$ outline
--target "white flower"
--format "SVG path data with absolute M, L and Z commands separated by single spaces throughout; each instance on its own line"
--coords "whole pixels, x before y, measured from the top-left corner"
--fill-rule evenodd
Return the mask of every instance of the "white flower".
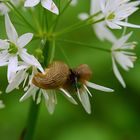
M 88 81 L 85 81 L 87 82 L 83 85 L 82 86 L 80 89 L 77 89 L 77 93 L 78 97 L 86 112 L 90 114 L 91 112 L 91 107 L 89 98 L 89 94 L 92 98 L 92 95 L 88 89 L 87 87 L 88 87 L 98 90 L 106 92 L 112 92 L 115 90 L 101 86 L 94 83 L 92 83 Z
M 124 26 L 136 28 L 140 28 L 140 26 L 138 25 L 136 25 L 128 23 L 125 21 L 123 21 L 127 18 L 137 10 L 140 8 L 136 7 L 140 4 L 140 1 L 136 1 L 132 2 L 129 0 L 101 0 L 101 9 L 103 14 L 105 18 L 106 23 L 110 28 L 115 29 L 119 29 L 123 28 L 120 26 Z
M 103 21 L 92 25 L 93 29 L 94 30 L 97 37 L 102 41 L 107 40 L 111 42 L 113 42 L 117 39 L 116 38 L 110 30 L 108 29 L 105 21 Z M 100 7 L 100 1 L 98 0 L 91 0 L 90 15 L 89 15 L 85 13 L 83 13 L 79 14 L 79 18 L 83 20 L 87 19 L 91 14 L 91 16 L 93 15 L 99 12 L 100 12 L 101 8 Z M 97 20 L 103 17 L 102 16 L 100 13 L 97 17 L 94 17 L 95 20 Z
M 76 6 L 78 2 L 78 0 L 72 0 L 70 4 L 72 6 Z
M 58 16 L 59 12 L 59 11 L 57 7 L 53 1 L 51 0 L 26 0 L 24 6 L 27 7 L 33 7 L 37 5 L 37 3 L 38 5 L 40 1 L 41 3 L 41 5 L 45 8 L 53 13 L 57 14 Z
M 11 22 L 9 17 L 7 13 L 5 16 L 5 21 L 6 31 L 8 38 L 8 40 L 0 40 L 0 58 L 0 66 L 3 66 L 8 65 L 8 73 L 7 75 L 9 84 L 11 82 L 13 78 L 16 73 L 18 64 L 18 58 L 19 58 L 28 64 L 36 66 L 39 70 L 43 72 L 43 70 L 40 64 L 35 57 L 27 53 L 27 51 L 24 47 L 30 42 L 33 36 L 33 34 L 31 33 L 27 33 L 19 37 L 12 23 Z
M 96 24 L 93 24 L 93 28 L 98 38 L 102 41 L 107 40 L 111 42 L 113 42 L 117 39 L 116 38 L 112 32 L 107 28 L 105 21 L 103 21 Z M 91 0 L 91 3 L 90 14 L 93 15 L 101 11 L 99 10 L 101 9 L 100 6 L 100 1 L 98 0 Z M 101 15 L 99 15 L 99 17 L 96 18 L 100 18 L 103 16 Z
M 134 42 L 130 43 L 126 43 L 130 37 L 132 33 L 130 33 L 126 35 L 121 37 L 120 39 L 113 44 L 112 49 L 112 56 L 113 70 L 115 75 L 118 80 L 122 85 L 124 87 L 126 87 L 125 83 L 117 67 L 116 62 L 126 71 L 130 70 L 129 69 L 134 67 L 133 63 L 136 59 L 135 53 L 130 52 L 130 50 L 134 49 L 136 43 Z

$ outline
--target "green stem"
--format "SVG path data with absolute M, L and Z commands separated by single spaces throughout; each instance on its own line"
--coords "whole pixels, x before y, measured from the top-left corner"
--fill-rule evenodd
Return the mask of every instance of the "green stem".
M 53 23 L 50 31 L 55 30 L 58 24 L 59 20 L 61 16 L 66 10 L 70 4 L 72 0 L 69 0 L 63 9 L 57 17 Z M 59 7 L 59 9 L 60 9 L 60 8 Z
M 55 53 L 55 40 L 52 40 L 52 42 L 48 40 L 47 40 L 43 50 L 43 54 L 46 59 L 44 61 L 45 67 L 53 61 Z
M 102 18 L 98 20 L 94 21 L 93 18 L 94 16 L 98 16 L 96 15 L 100 13 L 98 13 L 96 14 L 91 16 L 87 19 L 83 21 L 81 21 L 70 26 L 59 32 L 56 32 L 55 35 L 54 33 L 55 37 L 58 36 L 71 32 L 86 26 L 98 23 L 104 20 L 104 18 Z
M 36 102 L 32 100 L 30 107 L 28 119 L 27 124 L 25 131 L 25 135 L 24 140 L 33 140 L 34 138 L 34 134 L 37 122 L 38 115 L 40 106 L 40 104 L 36 104 Z
M 69 59 L 65 53 L 65 52 L 62 46 L 59 47 L 62 54 L 65 58 L 66 61 L 69 66 L 69 67 L 73 67 L 72 66 L 70 62 Z
M 37 18 L 35 17 L 37 16 L 33 11 L 33 9 L 28 10 L 30 11 L 30 13 L 32 16 L 37 27 L 39 33 L 42 33 L 42 29 L 40 24 Z
M 88 44 L 75 41 L 68 40 L 64 39 L 63 40 L 59 39 L 56 41 L 63 42 L 64 42 L 72 44 L 79 46 L 86 47 L 87 49 L 87 47 L 92 49 L 101 50 L 99 51 L 109 52 L 110 54 L 111 50 L 109 49 L 103 48 L 96 46 L 95 46 Z

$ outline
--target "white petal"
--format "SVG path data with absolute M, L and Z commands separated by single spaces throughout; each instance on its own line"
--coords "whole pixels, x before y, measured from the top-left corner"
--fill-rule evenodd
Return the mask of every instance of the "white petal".
M 36 95 L 37 90 L 40 90 L 38 88 L 32 85 L 31 85 L 27 92 L 20 98 L 20 102 L 22 102 L 29 98 L 29 97 L 34 95 L 35 93 Z
M 121 84 L 125 89 L 126 85 L 117 67 L 115 62 L 114 58 L 112 58 L 113 68 L 114 73 L 116 77 Z
M 88 94 L 86 91 L 87 90 L 81 89 L 80 88 L 80 92 L 79 96 L 78 96 L 81 103 L 88 114 L 92 113 L 91 112 L 91 108 Z
M 0 66 L 4 66 L 8 65 L 8 62 L 0 62 Z
M 24 4 L 25 7 L 33 7 L 37 5 L 40 1 L 41 0 L 26 0 Z
M 55 91 L 51 90 L 47 91 L 45 92 L 47 93 L 43 93 L 43 94 L 45 98 L 45 103 L 48 110 L 50 114 L 54 114 L 53 113 L 55 109 L 55 105 L 57 104 L 56 94 Z M 47 94 L 47 95 L 46 96 L 46 94 Z
M 121 52 L 114 52 L 113 55 L 114 53 L 114 57 L 115 59 L 124 70 L 128 71 L 130 69 L 128 68 L 133 68 L 134 66 L 133 61 L 132 61 L 130 56 L 126 55 Z
M 51 0 L 41 0 L 41 2 L 42 6 L 55 14 L 57 14 L 58 16 L 59 12 L 59 11 L 57 7 L 53 1 Z
M 84 20 L 88 18 L 90 16 L 86 13 L 80 13 L 78 16 L 79 19 Z
M 90 91 L 89 90 L 85 84 L 84 87 L 88 94 L 92 97 L 92 95 Z
M 122 27 L 115 23 L 110 21 L 106 21 L 106 22 L 109 28 L 110 27 L 112 29 L 122 29 Z
M 76 6 L 78 2 L 78 0 L 72 0 L 70 5 L 72 6 Z
M 112 48 L 112 49 L 116 50 L 114 49 L 122 48 L 125 44 L 132 34 L 132 32 L 128 33 L 127 35 L 123 36 L 118 40 L 116 40 Z
M 6 106 L 4 105 L 2 100 L 0 100 L 0 109 L 4 108 Z
M 0 66 L 3 66 L 8 65 L 9 57 L 9 53 L 8 55 L 7 51 L 2 51 L 0 54 Z
M 106 92 L 114 92 L 114 90 L 103 86 L 98 85 L 94 83 L 88 82 L 87 80 L 86 84 L 87 86 L 92 88 L 98 90 Z
M 10 10 L 5 4 L 1 2 L 0 5 L 0 15 L 3 15 L 9 12 Z
M 11 82 L 6 89 L 6 93 L 8 93 L 15 89 L 16 88 L 22 83 L 25 78 L 26 75 L 26 71 L 23 70 L 18 72 L 17 73 Z
M 77 105 L 77 103 L 74 98 L 69 94 L 71 93 L 67 93 L 69 92 L 64 89 L 60 88 L 60 89 L 65 97 L 72 103 L 76 105 Z
M 15 76 L 17 69 L 18 64 L 18 60 L 17 56 L 11 56 L 8 64 L 8 82 L 10 83 L 13 79 Z
M 27 33 L 19 37 L 17 41 L 17 45 L 18 47 L 22 48 L 28 44 L 32 39 L 33 38 L 33 34 L 31 33 Z
M 38 68 L 43 74 L 44 72 L 44 71 L 41 65 L 38 61 L 34 56 L 27 53 L 26 50 L 22 50 L 19 55 L 20 55 L 21 59 L 26 63 L 32 66 L 34 66 Z
M 121 21 L 119 21 L 115 22 L 115 23 L 121 26 L 124 26 L 134 28 L 140 28 L 140 25 L 137 25 L 125 22 Z
M 16 44 L 18 37 L 18 35 L 15 28 L 10 20 L 9 15 L 7 14 L 5 14 L 5 22 L 6 32 L 9 40 L 14 43 Z
M 100 2 L 100 0 L 91 0 L 91 5 L 90 3 L 91 6 L 90 11 L 91 15 L 95 14 L 100 11 L 101 11 Z
M 93 24 L 93 29 L 94 29 L 97 36 L 101 41 L 107 40 L 113 43 L 117 40 L 117 39 L 113 33 L 110 31 L 112 30 L 110 30 L 106 27 L 105 22 L 100 22 L 102 23 L 98 23 L 94 25 Z
M 3 40 L 0 39 L 0 49 L 5 49 L 5 50 L 9 48 L 9 43 L 7 41 Z

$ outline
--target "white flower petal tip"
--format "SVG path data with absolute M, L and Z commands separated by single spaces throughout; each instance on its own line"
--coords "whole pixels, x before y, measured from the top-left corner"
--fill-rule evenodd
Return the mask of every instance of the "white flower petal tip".
M 116 77 L 120 83 L 123 87 L 124 88 L 126 88 L 126 85 L 117 67 L 114 59 L 112 58 L 113 67 L 113 71 Z
M 70 4 L 72 6 L 76 6 L 78 2 L 78 0 L 72 0 Z
M 44 91 L 43 94 L 45 99 L 45 103 L 49 113 L 52 115 L 54 113 L 55 107 L 57 103 L 57 101 L 56 94 L 54 90 L 47 90 L 49 91 Z
M 20 102 L 22 102 L 29 98 L 30 97 L 36 94 L 36 93 L 39 89 L 33 85 L 30 86 L 30 87 L 24 95 L 20 98 Z
M 94 83 L 88 82 L 87 80 L 86 84 L 88 87 L 98 90 L 105 92 L 114 92 L 114 90 L 113 89 L 102 86 L 98 85 Z
M 11 84 L 10 82 L 6 89 L 6 93 L 8 93 L 12 91 L 13 90 L 18 87 L 25 78 L 26 74 L 26 73 L 27 72 L 22 70 L 18 72 L 15 76 L 11 82 Z
M 24 7 L 33 7 L 37 5 L 40 1 L 41 0 L 26 0 L 24 4 Z
M 41 0 L 41 3 L 44 8 L 48 10 L 57 15 L 59 14 L 59 11 L 57 7 L 53 1 L 51 0 Z
M 60 91 L 62 91 L 63 95 L 72 103 L 76 105 L 78 105 L 78 104 L 75 100 L 70 94 L 71 93 L 67 93 L 69 92 L 64 89 L 60 88 Z
M 85 110 L 88 114 L 91 114 L 91 107 L 88 93 L 85 91 L 87 90 L 81 89 L 78 96 L 81 103 Z
M 8 14 L 5 14 L 5 23 L 6 31 L 8 38 L 11 42 L 16 43 L 17 39 L 18 39 L 18 35 L 15 28 L 12 23 L 10 19 Z
M 81 20 L 85 20 L 90 16 L 86 13 L 80 13 L 78 16 L 79 19 Z
M 0 100 L 0 109 L 6 108 L 5 107 L 5 106 L 2 100 Z

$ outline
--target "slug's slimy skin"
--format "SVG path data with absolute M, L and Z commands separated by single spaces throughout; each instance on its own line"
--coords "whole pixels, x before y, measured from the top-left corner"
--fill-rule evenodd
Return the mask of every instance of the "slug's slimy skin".
M 64 63 L 60 61 L 54 61 L 53 63 L 49 65 L 49 67 L 45 70 L 45 74 L 39 73 L 36 74 L 33 78 L 32 83 L 36 86 L 40 88 L 48 90 L 49 89 L 57 89 L 61 88 L 68 89 L 74 89 L 81 88 L 82 85 L 91 78 L 92 72 L 88 65 L 86 64 L 82 64 L 78 66 L 78 67 L 74 69 L 70 69 L 67 64 Z
M 67 79 L 68 78 L 70 73 L 69 71 L 69 67 L 64 63 L 59 61 L 56 61 L 51 64 L 49 66 L 45 71 L 45 74 L 39 73 L 36 74 L 33 78 L 32 83 L 38 87 L 44 89 L 55 89 L 60 88 L 66 83 Z

